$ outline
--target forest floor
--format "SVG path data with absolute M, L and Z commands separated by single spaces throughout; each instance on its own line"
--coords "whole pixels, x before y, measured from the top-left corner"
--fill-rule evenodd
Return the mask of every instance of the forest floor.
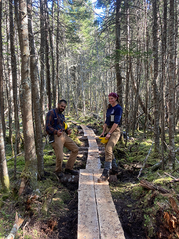
M 115 206 L 125 234 L 126 239 L 173 239 L 179 237 L 179 210 L 177 205 L 179 202 L 179 182 L 173 181 L 171 177 L 164 175 L 164 171 L 158 170 L 151 173 L 150 168 L 153 163 L 154 153 L 148 161 L 141 175 L 140 179 L 145 179 L 153 183 L 159 187 L 154 190 L 146 189 L 140 185 L 140 181 L 137 177 L 151 145 L 151 140 L 149 144 L 145 144 L 145 150 L 141 148 L 142 141 L 147 142 L 141 139 L 141 134 L 137 134 L 135 139 L 130 137 L 129 142 L 129 147 L 125 148 L 120 142 L 115 148 L 115 154 L 119 169 L 116 182 L 110 182 L 110 187 Z M 34 193 L 28 186 L 21 196 L 17 196 L 20 182 L 20 177 L 12 184 L 10 193 L 4 195 L 0 190 L 0 239 L 4 239 L 9 233 L 13 227 L 16 211 L 25 219 L 15 238 L 18 239 L 34 239 L 38 238 L 69 239 L 77 239 L 78 194 L 78 182 L 74 183 L 60 183 L 54 172 L 55 168 L 55 156 L 51 145 L 47 144 L 44 151 L 45 171 L 45 176 L 42 180 L 38 182 L 37 189 Z M 82 131 L 79 127 L 75 132 L 76 142 L 80 148 L 79 154 L 73 169 L 77 170 L 85 168 L 86 163 L 88 142 L 83 137 Z M 103 164 L 104 160 L 104 146 L 97 140 L 100 152 L 101 163 Z M 12 178 L 13 172 L 13 160 L 8 161 L 9 174 Z M 23 163 L 23 159 L 19 159 L 17 166 L 17 172 L 22 170 Z M 63 168 L 64 168 L 70 153 L 65 150 Z M 88 125 L 93 128 L 97 136 L 101 133 L 98 130 L 98 125 Z M 165 188 L 169 192 L 164 194 L 159 191 L 160 187 Z M 177 170 L 172 175 L 177 179 L 178 172 Z M 155 158 L 155 162 L 160 161 Z M 168 172 L 166 168 L 165 172 Z

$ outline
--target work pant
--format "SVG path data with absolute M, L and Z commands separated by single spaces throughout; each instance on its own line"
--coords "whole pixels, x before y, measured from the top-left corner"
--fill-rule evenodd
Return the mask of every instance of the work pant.
M 65 147 L 71 151 L 71 153 L 69 157 L 68 161 L 66 165 L 66 169 L 70 169 L 71 170 L 73 168 L 76 158 L 78 154 L 78 147 L 70 137 L 69 137 L 64 131 L 60 137 L 59 137 L 56 135 L 54 135 L 54 141 L 52 144 L 52 146 L 55 152 L 56 158 L 56 167 L 55 171 L 57 172 L 61 172 L 62 171 L 63 155 L 63 147 Z
M 108 142 L 107 143 L 106 145 L 105 143 L 105 161 L 109 162 L 113 162 L 111 161 L 115 158 L 113 152 L 114 147 L 117 143 L 120 137 L 120 130 L 119 125 L 113 132 L 110 137 Z M 107 128 L 106 131 L 107 134 L 110 130 L 110 128 Z

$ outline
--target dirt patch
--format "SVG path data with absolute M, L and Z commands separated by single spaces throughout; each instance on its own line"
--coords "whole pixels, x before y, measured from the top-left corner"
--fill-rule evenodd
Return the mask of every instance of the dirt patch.
M 138 205 L 138 200 L 134 199 L 132 194 L 130 191 L 126 190 L 125 189 L 120 192 L 114 193 L 120 188 L 125 188 L 126 183 L 132 182 L 130 183 L 134 184 L 135 183 L 135 179 L 134 174 L 130 171 L 121 170 L 121 174 L 120 172 L 118 176 L 118 181 L 115 183 L 110 183 L 110 186 L 112 193 L 113 200 L 121 223 L 124 231 L 125 237 L 127 239 L 142 239 L 147 238 L 147 232 L 145 228 L 143 227 L 144 223 L 144 218 L 143 213 L 139 204 Z

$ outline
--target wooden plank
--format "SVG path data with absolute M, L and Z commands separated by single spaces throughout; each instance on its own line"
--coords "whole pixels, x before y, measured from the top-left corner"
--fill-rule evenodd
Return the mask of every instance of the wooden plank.
M 83 238 L 90 239 L 99 239 L 99 229 L 97 211 L 96 207 L 95 194 L 94 186 L 93 173 L 89 171 L 85 170 L 80 170 L 79 184 L 78 195 L 78 233 L 77 238 L 80 239 L 85 239 Z
M 113 239 L 125 239 L 124 233 L 113 202 L 110 191 L 108 181 L 102 183 L 98 183 L 97 180 L 101 175 L 102 172 L 100 159 L 99 156 L 99 151 L 95 137 L 94 132 L 89 128 L 83 125 L 82 127 L 84 135 L 88 137 L 88 145 L 89 143 L 88 156 L 86 166 L 86 170 L 80 170 L 79 184 L 78 197 L 78 239 L 86 238 L 87 239 L 104 239 L 108 238 Z
M 99 172 L 95 172 L 94 176 L 95 186 L 95 190 L 97 206 L 99 221 L 100 233 L 101 239 L 107 239 L 105 238 L 116 239 L 125 239 L 124 232 L 119 219 L 118 216 L 110 191 L 109 187 L 109 183 L 107 181 L 103 183 L 98 183 L 97 180 L 100 176 L 101 175 L 101 171 L 97 171 Z
M 99 155 L 98 153 L 88 153 L 88 155 L 86 165 L 86 169 L 91 170 L 91 169 L 96 170 L 101 168 L 101 164 L 100 160 Z
M 90 136 L 90 135 L 95 137 L 94 131 L 86 126 L 85 125 L 81 125 L 82 130 L 83 128 L 84 136 Z
M 88 152 L 87 162 L 86 165 L 86 169 L 90 170 L 93 169 L 99 169 L 101 168 L 101 164 L 99 156 L 99 151 L 97 143 L 95 137 L 95 135 L 92 129 L 89 128 L 84 125 L 81 126 L 84 132 L 84 135 L 87 136 L 88 140 L 89 147 Z
M 98 147 L 95 137 L 90 135 L 89 137 L 88 135 L 88 141 L 90 149 L 91 148 L 97 148 L 98 150 Z

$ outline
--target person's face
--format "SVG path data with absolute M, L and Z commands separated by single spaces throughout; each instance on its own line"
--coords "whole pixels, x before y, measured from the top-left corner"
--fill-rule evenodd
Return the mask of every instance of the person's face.
M 60 112 L 63 112 L 65 110 L 66 106 L 67 105 L 63 102 L 62 101 L 59 105 L 58 103 L 58 108 Z
M 115 105 L 117 100 L 117 98 L 110 96 L 107 98 L 109 99 L 109 103 L 112 105 Z

